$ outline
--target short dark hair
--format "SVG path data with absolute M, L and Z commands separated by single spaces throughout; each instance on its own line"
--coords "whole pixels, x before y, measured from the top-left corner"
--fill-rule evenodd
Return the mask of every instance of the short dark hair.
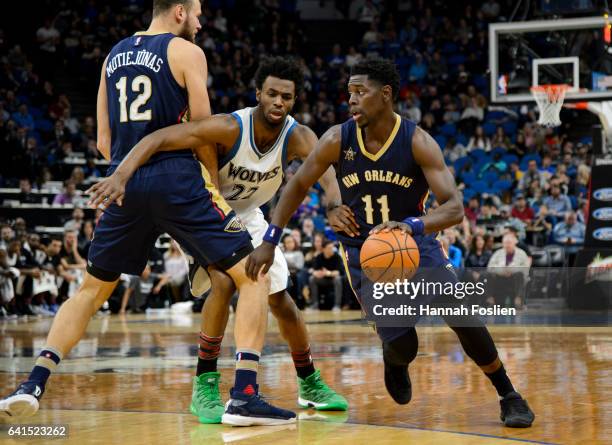
M 276 77 L 285 80 L 293 81 L 295 88 L 295 94 L 297 95 L 302 91 L 304 80 L 304 74 L 298 61 L 293 58 L 281 57 L 275 56 L 277 57 L 268 57 L 262 58 L 255 74 L 255 83 L 257 88 L 261 90 L 266 79 L 270 76 Z
M 191 8 L 193 1 L 201 1 L 199 0 L 153 0 L 153 13 L 152 11 L 153 16 L 156 16 L 167 11 L 172 7 L 179 4 L 185 4 L 186 8 Z
M 331 240 L 327 239 L 322 242 L 322 248 L 326 248 L 326 247 L 331 244 L 334 245 L 336 244 Z
M 368 58 L 359 62 L 352 67 L 350 75 L 367 75 L 369 79 L 378 82 L 384 86 L 387 85 L 391 86 L 393 99 L 396 100 L 399 93 L 400 83 L 400 76 L 398 71 L 394 62 L 386 59 L 376 58 Z

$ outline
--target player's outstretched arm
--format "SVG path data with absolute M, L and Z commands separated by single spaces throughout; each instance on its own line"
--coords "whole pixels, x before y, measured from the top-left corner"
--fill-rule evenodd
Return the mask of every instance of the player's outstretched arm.
M 86 193 L 91 194 L 88 206 L 106 208 L 115 200 L 121 206 L 126 184 L 137 169 L 148 161 L 156 152 L 163 151 L 181 150 L 191 147 L 198 147 L 197 150 L 214 149 L 215 144 L 227 144 L 231 146 L 238 136 L 239 129 L 235 119 L 229 115 L 215 115 L 203 120 L 175 125 L 158 130 L 146 136 L 133 147 L 117 168 L 113 174 L 95 184 Z
M 455 225 L 461 222 L 464 216 L 464 211 L 460 194 L 456 186 L 454 178 L 445 164 L 441 149 L 435 140 L 425 131 L 417 127 L 413 137 L 413 156 L 416 162 L 422 169 L 430 188 L 440 205 L 435 209 L 430 211 L 425 215 L 419 218 L 424 225 L 424 233 L 436 232 Z M 398 228 L 412 233 L 411 227 L 404 223 L 388 222 L 375 227 L 370 233 Z
M 277 230 L 282 230 L 305 197 L 308 191 L 317 180 L 334 164 L 338 161 L 341 141 L 341 126 L 334 126 L 327 131 L 318 142 L 315 148 L 285 187 L 275 208 L 271 224 L 272 229 L 275 225 Z M 259 272 L 263 268 L 263 273 L 267 273 L 274 259 L 274 251 L 276 244 L 269 242 L 265 241 L 248 257 L 246 268 L 247 274 L 252 280 L 256 280 Z
M 325 193 L 327 200 L 327 215 L 328 221 L 333 230 L 337 232 L 344 232 L 350 236 L 357 236 L 359 233 L 359 226 L 355 220 L 354 213 L 350 207 L 342 204 L 340 190 L 336 176 L 334 167 L 330 166 L 323 174 L 318 181 L 321 185 Z M 290 159 L 297 158 L 304 160 L 308 157 L 316 145 L 318 141 L 316 134 L 309 128 L 303 125 L 299 125 L 293 132 L 289 144 L 289 155 Z

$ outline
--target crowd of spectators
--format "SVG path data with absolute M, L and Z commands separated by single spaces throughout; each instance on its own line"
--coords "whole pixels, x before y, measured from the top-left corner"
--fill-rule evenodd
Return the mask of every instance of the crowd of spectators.
M 394 58 L 402 76 L 397 112 L 416 122 L 436 139 L 465 199 L 466 217 L 464 223 L 445 231 L 441 239 L 456 269 L 473 266 L 486 267 L 504 238 L 514 238 L 516 247 L 529 256 L 533 249 L 556 243 L 573 255 L 585 239 L 585 201 L 590 177 L 591 143 L 589 139 L 574 140 L 563 127 L 554 131 L 537 126 L 535 107 L 493 107 L 487 102 L 487 23 L 504 20 L 511 12 L 512 1 L 461 2 L 356 0 L 351 2 L 294 0 L 224 1 L 203 1 L 202 30 L 196 41 L 207 54 L 209 73 L 208 83 L 213 113 L 227 112 L 255 103 L 253 77 L 260 56 L 269 54 L 290 55 L 299 59 L 305 74 L 305 85 L 293 113 L 298 121 L 311 127 L 318 135 L 348 117 L 346 85 L 351 66 L 364 57 Z M 91 0 L 86 2 L 58 2 L 49 5 L 48 15 L 30 41 L 11 40 L 0 30 L 0 188 L 18 190 L 15 198 L 19 203 L 76 207 L 71 219 L 65 222 L 63 236 L 39 236 L 21 219 L 3 221 L 0 247 L 0 288 L 4 310 L 27 314 L 42 309 L 51 312 L 73 292 L 81 276 L 94 225 L 77 209 L 84 204 L 83 190 L 105 172 L 105 165 L 96 149 L 96 126 L 94 117 L 85 112 L 75 116 L 70 98 L 79 94 L 65 85 L 72 83 L 84 86 L 93 105 L 101 65 L 113 43 L 147 27 L 150 17 L 150 0 L 108 1 Z M 337 261 L 333 233 L 325 226 L 325 197 L 317 186 L 311 190 L 291 222 L 292 231 L 284 239 L 283 246 L 293 279 L 291 293 L 301 305 L 340 307 L 354 304 Z M 140 278 L 126 278 L 116 310 L 142 310 L 148 298 L 166 289 L 172 302 L 185 298 L 185 272 L 179 264 L 176 248 L 171 247 L 164 267 L 150 267 Z M 301 18 L 330 19 L 348 22 L 360 38 L 327 42 L 324 53 L 313 51 L 312 37 L 301 24 Z M 512 241 L 502 243 L 509 252 Z M 58 82 L 64 75 L 70 82 Z M 433 197 L 427 205 L 437 205 Z

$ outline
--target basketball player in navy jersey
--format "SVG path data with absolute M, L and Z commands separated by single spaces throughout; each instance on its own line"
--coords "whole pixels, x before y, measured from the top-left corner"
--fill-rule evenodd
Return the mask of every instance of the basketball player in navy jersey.
M 10 396 L 0 401 L 0 412 L 12 416 L 33 415 L 37 410 L 49 375 L 82 337 L 90 319 L 111 294 L 121 273 L 140 275 L 158 236 L 165 232 L 188 249 L 200 264 L 212 264 L 231 276 L 242 297 L 237 307 L 235 332 L 236 350 L 235 398 L 240 399 L 240 410 L 234 416 L 234 425 L 272 425 L 295 422 L 295 413 L 274 407 L 258 396 L 257 368 L 267 325 L 269 279 L 262 276 L 250 281 L 245 274 L 245 258 L 253 249 L 248 232 L 213 186 L 203 179 L 202 168 L 187 144 L 181 150 L 158 154 L 138 170 L 128 185 L 122 204 L 105 205 L 105 211 L 97 225 L 89 252 L 87 271 L 83 284 L 75 296 L 62 305 L 53 322 L 47 341 L 28 379 Z M 97 107 L 98 117 L 99 149 L 110 162 L 109 173 L 114 170 L 136 142 L 155 130 L 180 122 L 189 113 L 192 119 L 201 119 L 211 114 L 206 88 L 206 60 L 203 52 L 193 42 L 200 25 L 201 6 L 199 0 L 153 0 L 153 21 L 148 30 L 122 40 L 112 48 L 102 68 Z
M 202 157 L 212 176 L 218 177 L 218 187 L 223 196 L 247 227 L 255 245 L 260 244 L 268 227 L 260 207 L 276 195 L 282 183 L 286 165 L 294 159 L 306 159 L 317 142 L 317 137 L 311 129 L 296 122 L 290 113 L 302 88 L 304 75 L 296 61 L 282 57 L 273 57 L 262 60 L 255 75 L 257 106 L 211 117 L 205 120 L 177 125 L 154 132 L 139 142 L 124 159 L 114 174 L 94 185 L 90 190 L 92 204 L 103 204 L 103 197 L 108 195 L 112 199 L 122 199 L 127 179 L 152 156 L 159 152 L 190 146 L 215 146 L 218 154 L 209 157 L 210 150 L 204 149 Z M 193 295 L 200 295 L 207 291 L 212 281 L 212 291 L 206 300 L 203 310 L 198 363 L 193 389 L 191 412 L 203 423 L 218 423 L 222 420 L 223 406 L 219 393 L 219 374 L 217 370 L 217 360 L 229 314 L 229 304 L 236 287 L 226 274 L 215 268 L 209 268 L 210 280 L 201 266 L 190 277 Z M 278 321 L 281 335 L 288 341 L 298 376 L 299 405 L 304 408 L 311 406 L 319 410 L 346 410 L 348 405 L 345 399 L 326 385 L 312 360 L 306 326 L 299 310 L 290 295 L 286 291 L 289 277 L 288 266 L 279 248 L 269 273 L 271 283 L 269 300 L 271 311 Z M 332 167 L 319 179 L 330 202 L 340 203 L 340 192 Z M 343 210 L 337 206 L 333 212 L 338 213 Z
M 347 218 L 333 222 L 343 247 L 343 257 L 352 288 L 360 302 L 367 291 L 363 284 L 359 259 L 360 247 L 370 233 L 398 228 L 412 235 L 419 247 L 420 267 L 442 271 L 444 281 L 454 283 L 457 279 L 434 233 L 463 221 L 462 201 L 453 177 L 446 166 L 439 146 L 427 133 L 394 112 L 393 105 L 399 89 L 399 74 L 391 61 L 368 59 L 354 66 L 348 84 L 352 119 L 331 128 L 324 134 L 311 154 L 289 182 L 282 193 L 263 243 L 248 257 L 247 270 L 248 275 L 255 278 L 262 268 L 265 273 L 272 263 L 281 232 L 314 182 L 331 166 L 335 166 L 343 203 L 353 210 L 356 223 Z M 515 390 L 500 360 L 494 343 L 486 327 L 477 320 L 471 320 L 470 328 L 451 325 L 467 355 L 474 360 L 492 382 L 500 398 L 502 420 L 508 427 L 529 427 L 534 419 L 534 415 L 523 398 Z M 386 388 L 396 403 L 405 404 L 411 400 L 411 386 L 407 366 L 417 356 L 418 342 L 416 328 L 412 327 L 378 327 L 377 331 L 382 341 Z M 429 188 L 434 194 L 440 206 L 425 214 L 424 206 Z

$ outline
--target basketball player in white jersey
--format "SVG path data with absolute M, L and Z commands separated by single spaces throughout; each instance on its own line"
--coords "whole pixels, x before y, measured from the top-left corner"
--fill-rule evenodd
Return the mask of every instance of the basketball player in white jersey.
M 299 124 L 289 114 L 303 83 L 303 74 L 296 62 L 279 57 L 263 60 L 255 76 L 258 106 L 239 110 L 229 115 L 216 115 L 197 123 L 180 124 L 152 134 L 138 143 L 113 175 L 90 188 L 92 205 L 104 204 L 102 197 L 109 196 L 110 201 L 121 199 L 125 185 L 137 167 L 158 151 L 174 150 L 186 146 L 203 147 L 197 154 L 212 174 L 213 183 L 218 183 L 222 195 L 248 229 L 255 247 L 261 243 L 268 226 L 259 207 L 268 202 L 278 191 L 282 183 L 284 167 L 294 159 L 305 159 L 317 142 L 317 136 L 307 127 Z M 232 280 L 217 269 L 200 267 L 191 274 L 192 292 L 197 296 L 210 288 L 209 273 L 212 283 L 212 292 L 204 304 L 197 374 L 194 383 L 191 411 L 203 423 L 218 423 L 222 416 L 224 422 L 238 408 L 229 403 L 224 415 L 218 389 L 219 379 L 216 363 L 229 314 L 229 301 L 235 290 Z M 327 386 L 313 365 L 307 331 L 300 312 L 286 290 L 289 274 L 285 259 L 279 248 L 269 273 L 271 282 L 269 302 L 273 314 L 278 320 L 280 331 L 289 344 L 298 375 L 299 405 L 324 410 L 347 410 L 347 401 Z M 357 233 L 356 224 L 348 207 L 337 205 L 340 197 L 334 171 L 331 167 L 320 180 L 329 198 L 328 215 L 336 229 Z

